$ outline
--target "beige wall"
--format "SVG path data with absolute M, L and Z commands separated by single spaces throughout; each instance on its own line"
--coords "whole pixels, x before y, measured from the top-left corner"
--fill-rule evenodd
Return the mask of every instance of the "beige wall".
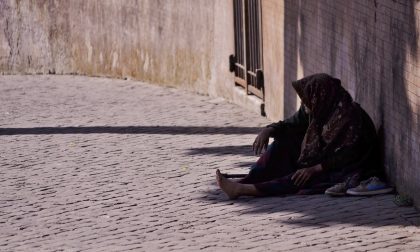
M 221 96 L 227 98 L 228 100 L 232 100 L 234 81 L 234 74 L 229 72 L 229 55 L 234 54 L 234 40 L 233 9 L 233 3 L 229 0 L 212 0 L 214 7 L 214 35 L 212 39 L 213 41 L 213 55 L 211 55 L 213 62 L 211 66 L 211 77 L 210 81 L 209 94 L 213 96 Z
M 233 37 L 231 33 L 233 28 L 232 5 L 229 1 L 185 0 L 169 1 L 147 0 L 138 1 L 132 0 L 103 0 L 99 1 L 73 0 L 48 1 L 32 0 L 19 1 L 15 0 L 0 0 L 0 72 L 8 74 L 12 73 L 36 73 L 79 74 L 95 76 L 105 76 L 123 78 L 127 77 L 157 84 L 180 87 L 205 94 L 229 96 L 231 91 L 226 85 L 233 82 L 232 76 L 228 71 L 228 55 L 233 52 Z
M 276 0 L 263 0 L 261 6 L 262 12 L 263 44 L 263 55 L 264 77 L 265 99 L 265 111 L 268 117 L 272 119 L 279 119 L 284 118 L 284 74 L 285 76 L 284 67 L 284 42 L 283 38 L 284 34 L 283 32 L 284 18 L 284 2 Z

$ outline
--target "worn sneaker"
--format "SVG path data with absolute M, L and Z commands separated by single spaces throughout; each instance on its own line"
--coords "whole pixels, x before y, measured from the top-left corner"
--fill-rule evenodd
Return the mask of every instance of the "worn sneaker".
M 345 196 L 348 189 L 347 185 L 346 187 L 346 182 L 341 182 L 343 183 L 339 183 L 327 189 L 326 188 L 325 194 L 332 196 Z
M 354 188 L 350 188 L 345 192 L 350 195 L 363 196 L 376 195 L 389 193 L 393 191 L 393 188 L 388 186 L 386 183 L 382 182 L 379 178 L 375 177 L 372 177 L 368 179 L 361 182 L 360 181 L 360 185 Z
M 343 182 L 337 184 L 329 188 L 325 191 L 325 194 L 332 196 L 345 196 L 348 189 L 356 186 L 356 182 L 358 178 L 358 176 L 353 176 L 349 177 Z

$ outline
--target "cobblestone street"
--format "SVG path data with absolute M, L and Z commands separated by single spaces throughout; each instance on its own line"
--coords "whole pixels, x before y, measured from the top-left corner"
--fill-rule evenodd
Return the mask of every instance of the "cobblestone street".
M 268 251 L 420 251 L 419 214 L 411 207 L 397 207 L 393 202 L 393 196 L 332 198 L 324 195 L 256 198 L 245 197 L 232 202 L 218 189 L 215 180 L 215 169 L 231 173 L 246 173 L 250 164 L 257 159 L 252 153 L 251 145 L 260 127 L 270 123 L 267 119 L 222 100 L 170 88 L 165 88 L 133 81 L 73 76 L 23 76 L 0 76 L 0 251 L 198 251 L 236 251 L 241 250 Z

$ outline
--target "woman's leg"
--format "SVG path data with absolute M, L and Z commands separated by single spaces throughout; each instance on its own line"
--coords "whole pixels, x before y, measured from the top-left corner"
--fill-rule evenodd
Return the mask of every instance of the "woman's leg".
M 291 179 L 294 173 L 294 172 L 280 178 L 275 179 L 268 181 L 255 184 L 255 188 L 262 194 L 266 196 L 276 196 L 285 195 L 296 194 L 302 188 L 296 185 L 295 185 L 293 180 Z
M 224 177 L 220 172 L 218 169 L 216 172 L 216 179 L 219 186 L 226 194 L 229 198 L 230 199 L 235 199 L 239 197 L 240 196 L 264 196 L 263 194 L 259 192 L 253 184 L 244 184 L 236 182 Z
M 303 138 L 303 135 L 290 133 L 289 134 L 280 139 L 275 139 L 272 144 L 268 147 L 267 151 L 263 153 L 256 163 L 252 167 L 248 175 L 244 178 L 238 181 L 239 183 L 248 184 L 254 184 L 272 180 L 276 178 L 280 178 L 297 170 L 296 161 L 299 156 L 301 143 Z
M 322 193 L 330 186 L 328 174 L 321 174 L 311 179 L 303 186 L 299 186 L 295 185 L 293 180 L 291 179 L 294 173 L 289 174 L 283 177 L 264 182 L 253 184 L 244 184 L 232 181 L 226 178 L 217 169 L 216 174 L 217 181 L 220 187 L 227 195 L 231 199 L 235 199 L 241 196 L 277 196 L 295 194 L 302 192 L 302 194 L 307 194 Z
M 335 184 L 332 180 L 331 182 L 330 174 L 327 172 L 317 174 L 312 177 L 303 185 L 297 186 L 292 179 L 294 172 L 287 175 L 277 179 L 256 184 L 255 183 L 255 188 L 262 194 L 268 196 L 274 196 L 296 194 L 302 194 L 306 195 L 311 194 L 324 194 L 325 190 Z

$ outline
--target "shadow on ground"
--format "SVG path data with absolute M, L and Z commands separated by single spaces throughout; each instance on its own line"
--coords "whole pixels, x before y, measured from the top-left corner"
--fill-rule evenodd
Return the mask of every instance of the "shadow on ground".
M 256 163 L 254 162 L 236 162 L 238 163 L 233 163 L 238 167 L 245 167 L 249 168 L 254 164 Z
M 187 126 L 89 126 L 87 127 L 43 127 L 21 128 L 0 128 L 0 135 L 39 135 L 62 134 L 161 134 L 184 135 L 207 134 L 205 135 L 220 134 L 230 135 L 257 134 L 261 129 L 257 127 L 237 127 L 233 126 L 221 127 Z
M 208 147 L 192 148 L 188 149 L 187 155 L 212 155 L 216 156 L 231 155 L 254 156 L 252 149 L 252 146 L 248 145 L 232 146 L 220 146 Z
M 394 195 L 385 195 L 369 197 L 332 197 L 325 195 L 294 195 L 279 197 L 265 197 L 261 198 L 247 197 L 240 198 L 236 200 L 228 200 L 225 194 L 217 188 L 213 190 L 203 191 L 202 196 L 194 199 L 201 202 L 205 201 L 211 204 L 219 204 L 223 205 L 230 204 L 241 205 L 240 210 L 234 210 L 240 215 L 246 215 L 255 216 L 255 214 L 267 215 L 267 217 L 279 223 L 279 225 L 285 224 L 300 227 L 305 227 L 309 226 L 320 227 L 330 226 L 336 224 L 350 224 L 353 226 L 367 226 L 371 227 L 392 226 L 403 226 L 420 225 L 420 213 L 416 211 L 413 207 L 397 207 L 393 202 Z

